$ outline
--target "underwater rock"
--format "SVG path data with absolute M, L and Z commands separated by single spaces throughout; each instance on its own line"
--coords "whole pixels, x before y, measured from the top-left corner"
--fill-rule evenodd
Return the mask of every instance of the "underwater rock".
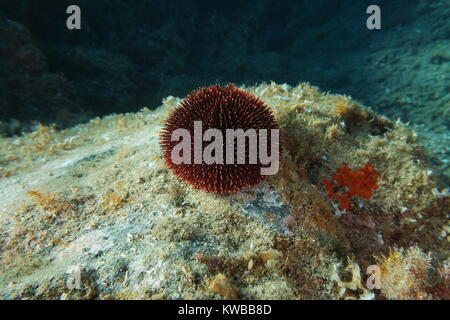
M 431 157 L 431 169 L 441 175 L 441 187 L 450 185 L 449 100 L 449 27 L 450 5 L 445 1 L 379 0 L 378 4 L 382 10 L 382 28 L 380 32 L 367 30 L 363 19 L 368 5 L 365 1 L 344 0 L 286 1 L 281 5 L 276 0 L 250 0 L 244 7 L 238 2 L 229 1 L 212 5 L 207 1 L 184 2 L 180 7 L 179 1 L 150 2 L 146 0 L 135 0 L 132 6 L 125 2 L 77 0 L 83 14 L 81 30 L 70 32 L 65 28 L 67 7 L 72 3 L 68 0 L 50 0 L 40 3 L 30 0 L 4 2 L 0 13 L 20 26 L 21 34 L 0 24 L 0 121 L 18 119 L 25 128 L 30 119 L 65 127 L 86 121 L 96 115 L 136 111 L 143 105 L 155 106 L 167 95 L 184 95 L 195 88 L 218 83 L 223 85 L 229 82 L 250 84 L 271 80 L 293 84 L 303 81 L 309 81 L 325 90 L 349 94 L 392 119 L 400 118 L 404 122 L 411 122 Z M 36 41 L 28 45 L 24 64 L 17 63 L 24 48 L 13 43 L 29 43 L 29 30 Z M 43 59 L 49 65 L 40 77 L 24 72 L 24 68 L 42 69 Z M 18 130 L 5 130 L 0 124 L 0 133 L 19 134 Z M 24 25 L 28 28 L 24 37 Z M 7 72 L 1 70 L 6 65 Z
M 427 280 L 421 282 L 414 294 L 416 298 L 441 299 L 446 297 L 450 226 L 448 222 L 449 202 L 448 192 L 439 188 L 415 133 L 406 125 L 380 116 L 346 96 L 324 93 L 304 82 L 294 87 L 272 83 L 242 88 L 262 99 L 271 109 L 279 125 L 283 141 L 283 152 L 280 171 L 258 186 L 230 194 L 218 195 L 196 190 L 177 179 L 165 166 L 158 138 L 164 121 L 181 100 L 170 95 L 154 112 L 146 108 L 136 113 L 110 115 L 61 131 L 40 125 L 34 132 L 18 137 L 0 137 L 0 266 L 0 297 L 10 299 L 108 299 L 183 299 L 231 298 L 250 299 L 356 299 L 410 297 L 404 287 L 395 287 L 394 275 L 413 258 L 427 261 L 420 270 Z M 369 162 L 378 174 L 378 187 L 368 198 L 352 197 L 350 209 L 342 213 L 335 199 L 329 198 L 322 180 L 329 180 L 344 162 L 351 168 L 360 168 Z M 369 287 L 367 270 L 371 265 L 390 272 L 384 276 L 390 287 L 379 290 Z
M 46 120 L 62 114 L 75 106 L 72 97 L 71 85 L 63 74 L 58 72 L 50 72 L 44 55 L 34 42 L 28 29 L 23 25 L 15 21 L 0 17 L 0 36 L 2 40 L 0 44 L 0 119 L 8 119 L 17 118 L 21 120 Z M 0 133 L 14 134 L 16 131 L 3 130 L 0 126 Z

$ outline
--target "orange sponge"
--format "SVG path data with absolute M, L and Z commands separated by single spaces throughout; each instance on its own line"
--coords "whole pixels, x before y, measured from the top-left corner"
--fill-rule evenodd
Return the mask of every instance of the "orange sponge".
M 372 190 L 376 190 L 378 187 L 377 183 L 378 179 L 378 175 L 376 171 L 370 163 L 366 163 L 365 167 L 355 170 L 351 170 L 348 165 L 344 163 L 340 169 L 337 169 L 333 176 L 331 181 L 323 180 L 325 187 L 328 192 L 327 197 L 336 197 L 340 204 L 340 209 L 350 211 L 350 198 L 355 195 L 364 198 L 370 198 L 372 195 Z

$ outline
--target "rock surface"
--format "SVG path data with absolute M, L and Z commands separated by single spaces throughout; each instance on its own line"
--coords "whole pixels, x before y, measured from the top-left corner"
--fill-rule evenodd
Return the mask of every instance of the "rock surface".
M 245 89 L 262 98 L 272 109 L 281 126 L 284 152 L 279 173 L 258 186 L 235 194 L 220 196 L 195 190 L 177 180 L 165 167 L 158 142 L 158 135 L 163 121 L 181 99 L 173 97 L 165 98 L 162 106 L 153 111 L 145 108 L 137 113 L 111 115 L 61 132 L 43 125 L 23 137 L 0 138 L 0 267 L 0 297 L 5 299 L 200 299 L 211 298 L 268 299 L 421 298 L 448 299 L 448 222 L 449 202 L 448 191 L 439 189 L 416 134 L 401 122 L 392 122 L 345 96 L 323 93 L 306 83 L 293 87 L 271 83 Z M 341 213 L 333 199 L 327 198 L 322 180 L 327 179 L 345 162 L 352 168 L 362 167 L 369 161 L 379 174 L 379 186 L 370 199 L 352 198 L 350 212 Z M 366 269 L 373 264 L 381 269 L 386 285 L 379 290 L 368 288 Z M 407 285 L 400 286 L 392 280 L 403 274 L 407 274 Z M 417 272 L 403 273 L 413 265 Z

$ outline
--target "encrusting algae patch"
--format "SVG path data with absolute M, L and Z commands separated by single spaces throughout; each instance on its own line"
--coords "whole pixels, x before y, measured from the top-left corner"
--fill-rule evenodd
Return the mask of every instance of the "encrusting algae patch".
M 280 171 L 258 186 L 228 195 L 217 195 L 196 190 L 175 178 L 164 165 L 158 139 L 164 118 L 181 102 L 179 98 L 167 97 L 160 108 L 152 111 L 146 108 L 137 113 L 113 115 L 62 131 L 41 126 L 35 132 L 20 137 L 0 138 L 0 235 L 0 297 L 11 299 L 112 299 L 373 299 L 381 298 L 448 299 L 449 209 L 448 191 L 439 188 L 415 133 L 404 124 L 378 115 L 347 96 L 324 93 L 304 82 L 295 87 L 271 83 L 241 88 L 259 97 L 270 107 L 280 126 L 283 148 Z M 376 187 L 368 186 L 372 193 L 349 197 L 343 207 L 337 197 L 326 197 L 329 192 L 346 192 L 323 184 L 345 165 L 354 172 L 368 164 L 376 173 Z M 380 272 L 379 286 L 368 286 L 374 265 Z M 67 286 L 75 275 L 78 286 Z

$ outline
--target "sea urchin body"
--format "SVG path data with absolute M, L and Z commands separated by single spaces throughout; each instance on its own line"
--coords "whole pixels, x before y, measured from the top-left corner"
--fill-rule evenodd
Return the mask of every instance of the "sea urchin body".
M 162 148 L 166 165 L 177 177 L 198 189 L 221 194 L 235 192 L 259 184 L 264 178 L 261 170 L 268 167 L 267 161 L 260 157 L 255 160 L 252 155 L 252 145 L 255 141 L 247 135 L 242 135 L 245 146 L 243 150 L 237 145 L 238 137 L 232 139 L 227 136 L 228 132 L 239 131 L 247 133 L 254 132 L 258 142 L 258 151 L 261 157 L 261 141 L 267 138 L 265 146 L 266 157 L 276 154 L 278 160 L 280 145 L 278 139 L 278 125 L 272 113 L 263 101 L 249 93 L 231 84 L 223 87 L 217 86 L 205 87 L 190 93 L 170 115 L 165 122 L 160 137 L 160 144 Z M 196 161 L 196 153 L 187 152 L 183 149 L 179 155 L 187 157 L 189 161 L 181 163 L 174 161 L 173 154 L 178 143 L 173 137 L 174 130 L 183 129 L 191 136 L 196 134 L 196 126 L 200 122 L 202 126 L 202 132 L 212 131 L 212 129 L 226 137 L 220 147 L 212 152 L 212 156 L 224 155 L 232 152 L 232 159 L 241 159 L 245 162 L 228 162 L 228 154 L 226 155 L 227 161 L 221 162 L 207 163 L 203 157 Z M 200 148 L 202 152 L 206 152 L 209 142 L 203 138 L 200 143 L 190 141 L 189 146 L 191 150 L 196 150 L 195 144 Z M 215 136 L 207 140 L 217 143 L 219 139 Z M 276 137 L 266 133 L 276 131 Z M 231 143 L 231 147 L 225 147 Z

